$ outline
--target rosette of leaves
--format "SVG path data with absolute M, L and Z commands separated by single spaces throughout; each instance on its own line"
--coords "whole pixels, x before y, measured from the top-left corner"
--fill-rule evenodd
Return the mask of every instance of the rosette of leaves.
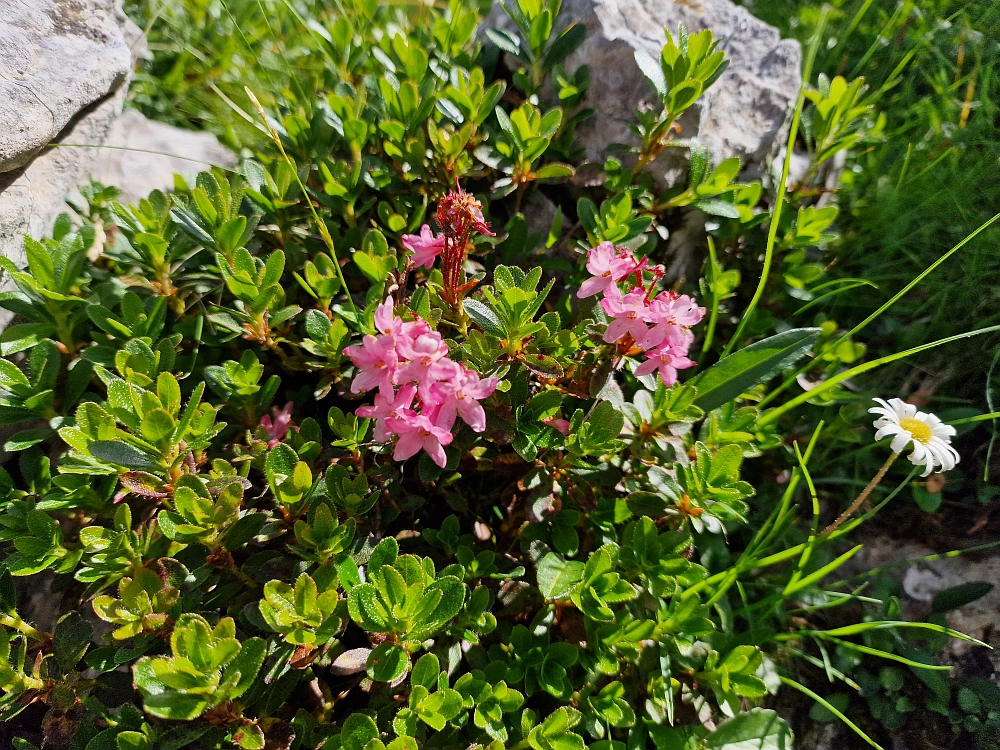
M 465 601 L 466 585 L 454 575 L 437 575 L 431 558 L 398 554 L 398 543 L 393 538 L 386 538 L 375 547 L 366 567 L 367 583 L 358 583 L 348 588 L 348 605 L 351 618 L 367 632 L 387 635 L 390 640 L 375 650 L 369 661 L 383 659 L 392 666 L 381 673 L 395 679 L 407 669 L 407 653 L 417 650 L 424 641 L 439 632 L 461 611 Z
M 103 620 L 118 626 L 112 633 L 112 637 L 117 640 L 127 639 L 144 632 L 155 633 L 161 630 L 180 615 L 180 592 L 177 588 L 164 584 L 158 575 L 146 569 L 140 569 L 133 578 L 124 577 L 118 583 L 118 598 L 107 595 L 97 596 L 93 601 L 94 612 Z
M 617 572 L 619 548 L 617 544 L 608 544 L 603 546 L 590 556 L 583 570 L 581 580 L 570 590 L 570 597 L 575 606 L 583 612 L 586 617 L 599 622 L 610 622 L 615 620 L 615 613 L 612 607 L 636 598 L 637 593 L 634 587 Z
M 523 684 L 525 696 L 530 697 L 541 689 L 557 698 L 566 699 L 572 694 L 573 684 L 569 672 L 580 660 L 580 648 L 570 643 L 559 641 L 553 642 L 549 633 L 535 634 L 523 625 L 519 624 L 512 628 L 509 639 L 509 646 L 493 645 L 490 649 L 490 657 L 506 664 L 506 678 L 511 685 Z
M 298 519 L 293 528 L 296 542 L 288 548 L 292 553 L 304 559 L 324 565 L 337 557 L 347 549 L 354 537 L 356 525 L 356 518 L 348 518 L 344 524 L 339 523 L 336 511 L 332 510 L 328 502 L 322 501 L 312 504 L 305 518 Z
M 101 366 L 95 369 L 107 388 L 108 397 L 104 407 L 89 401 L 81 404 L 76 413 L 74 426 L 60 428 L 59 434 L 70 447 L 69 460 L 60 470 L 69 473 L 98 474 L 119 473 L 126 488 L 143 497 L 161 499 L 169 494 L 169 483 L 176 481 L 197 454 L 208 448 L 212 439 L 225 427 L 225 423 L 216 423 L 216 409 L 203 401 L 204 383 L 197 385 L 182 411 L 180 384 L 172 373 L 160 371 L 160 357 L 141 341 L 133 341 L 133 351 L 122 350 L 117 360 L 128 376 L 121 379 Z
M 165 536 L 174 541 L 186 544 L 200 544 L 212 550 L 221 545 L 223 537 L 230 526 L 236 522 L 243 499 L 243 484 L 235 477 L 223 486 L 210 487 L 199 476 L 185 474 L 178 482 L 173 494 L 172 502 L 173 510 L 162 510 L 158 516 L 158 523 Z
M 507 742 L 509 735 L 504 717 L 505 714 L 513 714 L 521 708 L 524 702 L 524 695 L 518 691 L 509 687 L 503 677 L 506 671 L 503 662 L 493 662 L 484 670 L 475 669 L 461 676 L 456 682 L 454 688 L 462 697 L 464 709 L 473 709 L 473 723 L 495 741 Z
M 0 272 L 15 285 L 17 290 L 0 294 L 0 306 L 27 321 L 6 328 L 0 341 L 0 355 L 7 356 L 31 348 L 43 340 L 52 338 L 58 341 L 69 351 L 76 351 L 82 342 L 77 338 L 84 335 L 88 303 L 83 294 L 88 282 L 81 277 L 88 250 L 94 239 L 94 229 L 90 226 L 79 232 L 73 231 L 73 223 L 68 214 L 62 214 L 57 221 L 52 239 L 40 242 L 25 236 L 24 248 L 28 269 L 19 269 L 10 258 L 0 254 Z
M 300 461 L 298 453 L 288 445 L 280 443 L 267 453 L 264 470 L 266 478 L 281 512 L 288 519 L 302 512 L 303 506 L 309 499 L 318 485 L 314 484 L 311 470 L 305 461 Z
M 539 376 L 554 379 L 563 376 L 563 366 L 546 351 L 558 343 L 554 338 L 562 328 L 558 312 L 544 313 L 538 322 L 534 320 L 555 282 L 551 281 L 540 291 L 536 290 L 542 276 L 542 268 L 536 267 L 527 273 L 517 267 L 499 266 L 494 270 L 494 285 L 481 288 L 483 299 L 467 299 L 462 302 L 466 313 L 485 335 L 484 339 L 471 338 L 470 344 L 474 360 L 482 359 L 477 352 L 496 350 L 489 367 L 496 368 L 498 360 L 509 363 L 520 362 Z
M 282 581 L 272 580 L 265 584 L 263 592 L 264 597 L 259 603 L 259 610 L 270 629 L 281 634 L 287 643 L 297 646 L 317 646 L 325 644 L 332 639 L 344 623 L 337 612 L 339 601 L 336 570 L 330 566 L 319 570 L 315 579 L 304 572 L 296 580 L 294 586 Z
M 448 723 L 460 715 L 466 707 L 463 703 L 463 696 L 459 690 L 448 687 L 448 675 L 440 670 L 440 661 L 436 655 L 428 653 L 420 657 L 415 663 L 410 675 L 410 693 L 407 706 L 398 712 L 393 721 L 393 727 L 397 734 L 414 736 L 418 734 L 418 720 L 438 731 L 443 730 Z
M 651 518 L 644 516 L 625 527 L 622 537 L 622 545 L 619 552 L 619 562 L 622 568 L 630 574 L 630 580 L 642 581 L 647 592 L 654 597 L 668 598 L 707 576 L 707 572 L 703 567 L 688 560 L 684 555 L 691 549 L 693 542 L 690 534 L 680 531 L 660 532 Z
M 171 656 L 143 657 L 134 666 L 134 682 L 142 696 L 144 710 L 150 715 L 165 719 L 195 719 L 214 707 L 237 699 L 249 689 L 262 665 L 266 652 L 266 642 L 258 638 L 237 638 L 235 622 L 230 617 L 221 618 L 214 628 L 201 615 L 186 613 L 178 619 L 170 638 Z
M 25 372 L 8 360 L 0 359 L 0 423 L 15 426 L 25 422 L 25 429 L 14 432 L 4 443 L 4 450 L 10 452 L 25 450 L 53 435 L 83 394 L 88 384 L 92 371 L 91 363 L 82 359 L 75 360 L 62 379 L 61 388 L 59 382 L 62 375 L 62 358 L 55 344 L 50 339 L 44 339 L 31 348 Z M 44 419 L 49 425 L 40 427 L 29 423 Z
M 338 506 L 343 509 L 351 516 L 357 516 L 365 513 L 371 509 L 379 497 L 380 491 L 370 487 L 368 477 L 363 473 L 352 476 L 345 467 L 338 464 L 333 464 L 328 468 L 324 477 L 327 495 Z

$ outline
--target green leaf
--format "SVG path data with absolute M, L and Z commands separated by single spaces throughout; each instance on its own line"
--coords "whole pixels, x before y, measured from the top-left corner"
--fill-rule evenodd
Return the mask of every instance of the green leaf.
M 493 309 L 484 303 L 473 299 L 467 299 L 463 301 L 463 307 L 467 315 L 485 332 L 498 337 L 502 338 L 506 336 L 506 329 L 503 325 Z
M 56 661 L 63 672 L 70 672 L 83 657 L 91 641 L 93 634 L 92 626 L 76 611 L 71 611 L 59 620 L 54 630 L 52 648 Z
M 431 653 L 426 653 L 417 661 L 412 670 L 410 678 L 411 684 L 415 686 L 419 685 L 427 688 L 432 689 L 438 678 L 440 671 L 440 662 L 437 656 Z
M 694 403 L 707 412 L 735 399 L 758 383 L 772 378 L 797 361 L 810 350 L 820 333 L 820 328 L 790 330 L 752 344 L 724 358 L 691 382 L 698 390 Z
M 268 453 L 265 464 L 266 471 L 277 475 L 292 476 L 297 465 L 298 461 L 298 455 L 294 449 L 280 442 Z
M 155 471 L 162 470 L 162 467 L 155 462 L 152 457 L 136 448 L 120 440 L 103 440 L 89 443 L 87 447 L 91 454 L 100 460 L 135 471 Z
M 552 600 L 564 599 L 569 595 L 570 589 L 582 580 L 585 564 L 579 561 L 568 561 L 552 551 L 542 558 L 537 567 L 537 585 L 544 598 Z
M 46 428 L 40 428 L 38 429 L 22 430 L 11 436 L 4 444 L 3 449 L 9 452 L 14 452 L 24 450 L 38 444 L 51 435 L 55 434 L 53 430 Z
M 143 436 L 152 443 L 159 443 L 170 437 L 174 430 L 176 424 L 172 416 L 165 409 L 153 409 L 145 414 L 142 419 L 141 425 L 141 429 Z
M 369 653 L 366 667 L 368 676 L 375 681 L 391 683 L 403 676 L 408 670 L 410 665 L 408 656 L 402 648 L 395 644 L 383 643 Z
M 793 733 L 787 724 L 774 710 L 754 708 L 725 722 L 707 738 L 707 749 L 712 750 L 793 750 Z
M 975 581 L 960 584 L 942 591 L 934 596 L 932 603 L 933 611 L 938 613 L 960 608 L 985 596 L 993 590 L 994 584 L 983 581 Z
M 344 750 L 363 750 L 370 741 L 378 738 L 379 734 L 377 726 L 372 718 L 364 714 L 354 713 L 344 720 L 341 736 L 341 742 Z

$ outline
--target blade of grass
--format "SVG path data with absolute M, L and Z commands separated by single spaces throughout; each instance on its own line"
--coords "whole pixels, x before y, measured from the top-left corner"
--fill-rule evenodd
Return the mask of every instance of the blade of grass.
M 944 634 L 991 649 L 988 644 L 968 635 L 944 626 L 923 622 L 895 621 L 872 621 L 870 622 L 859 623 L 823 631 L 809 631 L 810 634 L 834 637 L 855 635 L 873 630 L 877 630 L 897 628 L 909 628 L 927 630 Z M 783 636 L 792 634 L 780 634 Z
M 839 719 L 870 745 L 877 750 L 885 750 L 855 724 L 845 715 L 828 701 L 800 683 L 784 676 L 779 675 L 779 679 L 782 683 L 799 691 L 811 698 Z
M 781 594 L 787 597 L 805 588 L 828 575 L 846 562 L 864 547 L 859 544 L 838 557 L 826 565 L 820 568 L 811 574 L 794 583 L 789 583 Z M 804 550 L 809 549 L 815 544 L 816 538 L 814 535 L 804 546 Z
M 812 503 L 813 514 L 810 534 L 802 554 L 782 594 L 790 594 L 799 580 L 811 556 L 816 543 L 820 512 L 819 502 L 814 483 L 796 442 L 793 446 L 800 469 L 806 481 Z
M 792 315 L 797 316 L 816 305 L 825 300 L 862 286 L 867 286 L 878 289 L 878 285 L 872 282 L 865 280 L 852 280 L 848 283 L 835 289 L 831 290 L 812 300 L 793 312 Z
M 836 638 L 831 637 L 824 639 L 839 646 L 868 655 L 899 662 L 911 667 L 911 668 L 924 669 L 932 671 L 949 671 L 954 668 L 950 665 L 936 665 L 921 663 L 893 653 Z
M 822 360 L 823 355 L 833 351 L 842 343 L 858 333 L 879 317 L 922 281 L 938 267 L 987 228 L 1000 219 L 1000 213 L 997 213 L 941 256 L 875 311 L 845 334 L 833 342 L 825 346 L 816 356 L 790 375 L 778 386 L 764 397 L 758 404 L 759 409 L 765 406 L 794 383 L 800 375 L 806 372 Z
M 758 427 L 768 424 L 778 419 L 781 415 L 803 403 L 830 390 L 840 383 L 851 378 L 877 368 L 881 366 L 936 347 L 956 341 L 1000 330 L 1000 325 L 994 325 L 941 339 L 871 361 L 844 371 L 828 379 L 811 390 L 805 392 L 783 404 L 764 413 L 758 421 Z
M 708 238 L 709 258 L 709 282 L 712 293 L 712 308 L 702 347 L 702 352 L 708 352 L 713 342 L 716 328 L 719 310 L 719 292 L 717 288 L 717 269 L 718 265 L 717 261 L 716 250 L 713 238 L 709 234 Z

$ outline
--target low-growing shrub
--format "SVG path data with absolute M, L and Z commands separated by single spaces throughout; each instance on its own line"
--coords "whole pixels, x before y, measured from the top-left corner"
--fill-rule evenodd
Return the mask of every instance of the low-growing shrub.
M 0 259 L 16 290 L 0 298 L 19 318 L 0 338 L 0 422 L 18 427 L 5 446 L 20 458 L 0 475 L 1 716 L 20 721 L 19 747 L 140 748 L 556 748 L 790 748 L 792 730 L 767 703 L 783 684 L 814 696 L 795 676 L 837 648 L 922 667 L 879 636 L 906 626 L 959 637 L 941 624 L 827 617 L 826 610 L 859 602 L 859 593 L 824 581 L 859 548 L 839 554 L 839 542 L 920 473 L 952 467 L 951 427 L 898 401 L 883 405 L 875 427 L 893 439 L 886 464 L 843 514 L 824 529 L 808 458 L 827 433 L 821 421 L 785 418 L 806 402 L 862 402 L 839 385 L 880 362 L 844 369 L 857 356 L 850 335 L 823 327 L 775 329 L 772 318 L 753 314 L 779 268 L 779 288 L 802 290 L 823 276 L 813 250 L 826 241 L 837 209 L 815 206 L 806 184 L 763 203 L 763 186 L 739 182 L 740 163 L 692 147 L 689 181 L 663 192 L 642 169 L 676 143 L 674 122 L 727 68 L 711 32 L 667 34 L 661 58 L 639 60 L 664 106 L 636 115 L 637 146 L 579 181 L 574 129 L 591 114 L 580 106 L 588 75 L 561 67 L 584 31 L 556 24 L 559 2 L 522 0 L 508 9 L 518 33 L 489 30 L 492 54 L 474 40 L 478 14 L 456 1 L 445 11 L 350 2 L 328 24 L 308 26 L 330 64 L 321 80 L 304 76 L 269 114 L 248 90 L 248 113 L 266 138 L 236 172 L 212 171 L 127 207 L 113 201 L 113 190 L 91 185 L 77 225 L 63 216 L 50 239 L 26 240 L 27 270 Z M 859 141 L 872 125 L 862 83 L 823 79 L 797 106 L 791 136 L 803 121 L 814 167 Z M 704 278 L 696 294 L 664 276 L 664 240 L 689 206 L 713 216 Z M 16 578 L 41 587 L 48 572 L 62 612 L 51 633 L 39 630 L 16 593 Z M 747 307 L 732 309 L 739 276 L 725 263 L 757 253 L 766 270 Z M 904 450 L 916 466 L 884 497 L 878 485 Z M 796 365 L 825 372 L 793 397 Z M 539 231 L 527 221 L 546 201 L 554 217 Z M 811 523 L 795 523 L 799 501 L 811 508 Z

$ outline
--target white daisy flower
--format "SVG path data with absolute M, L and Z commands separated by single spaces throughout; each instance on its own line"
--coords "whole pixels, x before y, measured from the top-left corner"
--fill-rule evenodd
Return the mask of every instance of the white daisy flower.
M 891 450 L 899 454 L 911 444 L 913 449 L 908 458 L 914 465 L 925 467 L 922 476 L 926 477 L 935 471 L 946 471 L 951 469 L 960 461 L 960 456 L 950 443 L 956 432 L 955 428 L 942 422 L 936 415 L 918 411 L 916 406 L 904 402 L 897 397 L 887 401 L 876 397 L 874 401 L 881 405 L 869 409 L 870 413 L 880 415 L 873 424 L 877 431 L 875 435 L 876 441 L 892 435 Z

